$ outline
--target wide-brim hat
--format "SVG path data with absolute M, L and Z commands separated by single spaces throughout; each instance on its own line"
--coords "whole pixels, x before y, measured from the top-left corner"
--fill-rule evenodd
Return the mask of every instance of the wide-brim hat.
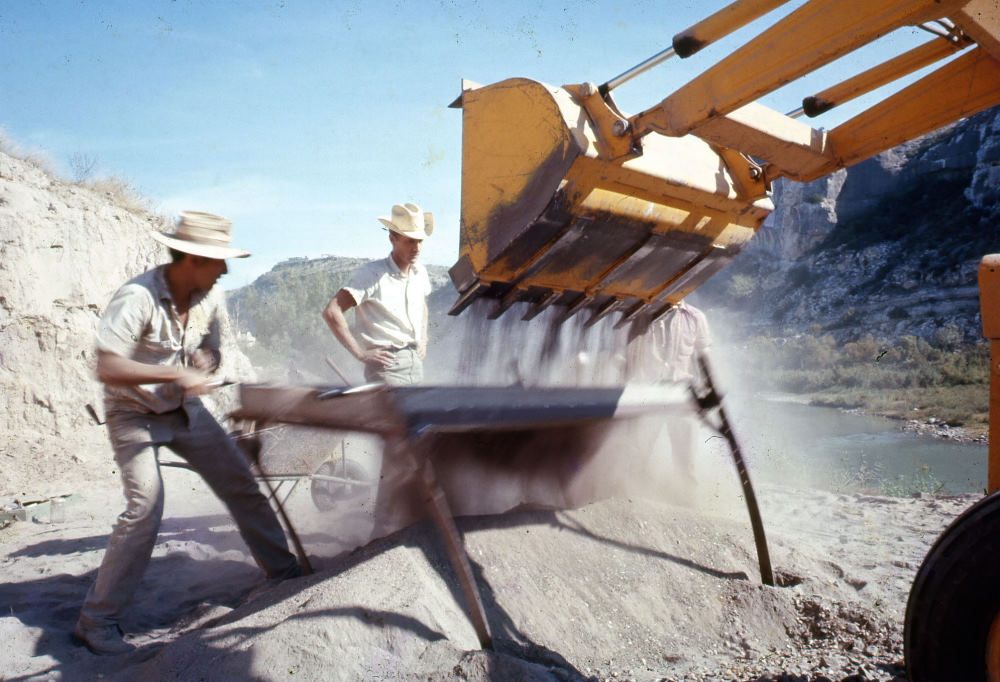
M 231 221 L 224 217 L 204 212 L 184 211 L 180 213 L 173 233 L 153 232 L 151 237 L 175 250 L 194 255 L 215 259 L 238 258 L 248 257 L 251 253 L 230 246 Z
M 422 240 L 430 236 L 433 231 L 433 215 L 429 212 L 422 212 L 418 205 L 411 203 L 406 203 L 402 205 L 393 205 L 390 217 L 378 217 L 379 221 L 392 232 L 418 240 Z

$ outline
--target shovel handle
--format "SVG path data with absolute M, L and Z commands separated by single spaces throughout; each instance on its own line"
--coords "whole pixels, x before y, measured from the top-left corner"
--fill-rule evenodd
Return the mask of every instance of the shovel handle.
M 330 356 L 326 356 L 325 360 L 327 363 L 337 374 L 343 381 L 343 382 L 349 386 L 351 383 L 346 377 L 333 360 Z

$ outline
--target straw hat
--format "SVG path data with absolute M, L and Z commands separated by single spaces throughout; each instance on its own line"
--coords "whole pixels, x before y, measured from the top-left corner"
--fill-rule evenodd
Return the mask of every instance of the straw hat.
M 412 203 L 406 203 L 402 205 L 393 205 L 390 218 L 380 217 L 378 218 L 389 230 L 398 234 L 418 240 L 422 240 L 431 235 L 433 231 L 433 215 L 429 212 L 422 212 L 418 206 Z
M 250 253 L 244 250 L 230 247 L 230 235 L 231 221 L 223 217 L 208 213 L 192 211 L 181 212 L 173 233 L 153 232 L 151 237 L 175 250 L 199 256 L 216 259 L 249 257 Z

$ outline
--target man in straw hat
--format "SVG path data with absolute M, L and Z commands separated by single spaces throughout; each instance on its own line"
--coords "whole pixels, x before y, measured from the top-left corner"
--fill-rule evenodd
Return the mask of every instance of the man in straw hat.
M 183 212 L 173 233 L 152 233 L 153 238 L 169 247 L 172 260 L 131 279 L 115 293 L 99 324 L 96 337 L 98 379 L 105 385 L 105 406 L 110 439 L 126 496 L 126 508 L 114 526 L 96 579 L 87 595 L 73 635 L 97 654 L 118 654 L 134 648 L 123 640 L 120 622 L 138 587 L 153 550 L 164 505 L 164 492 L 158 459 L 160 447 L 167 447 L 185 458 L 227 506 L 254 557 L 270 579 L 301 576 L 301 567 L 288 549 L 284 532 L 249 468 L 246 459 L 198 397 L 212 390 L 212 374 L 220 363 L 220 319 L 226 313 L 215 281 L 228 270 L 224 258 L 250 256 L 246 251 L 230 247 L 230 220 L 207 213 Z
M 364 365 L 365 377 L 369 382 L 379 381 L 392 385 L 414 384 L 422 381 L 427 342 L 427 297 L 430 292 L 430 284 L 426 269 L 417 262 L 423 241 L 433 232 L 433 216 L 411 203 L 393 205 L 390 217 L 378 218 L 388 230 L 392 250 L 387 258 L 370 262 L 359 268 L 329 302 L 322 314 L 332 333 L 349 352 Z M 344 313 L 357 305 L 354 334 L 349 328 Z

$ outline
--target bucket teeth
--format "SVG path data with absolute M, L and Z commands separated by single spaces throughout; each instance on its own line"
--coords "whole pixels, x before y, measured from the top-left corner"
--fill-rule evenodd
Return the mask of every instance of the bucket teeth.
M 515 303 L 519 301 L 523 293 L 523 291 L 515 287 L 508 292 L 499 300 L 497 304 L 489 314 L 488 319 L 493 320 L 497 319 L 511 307 Z
M 614 326 L 614 329 L 620 329 L 630 322 L 635 319 L 646 309 L 648 304 L 640 301 L 628 310 L 624 311 L 622 316 Z
M 584 324 L 585 328 L 590 327 L 611 313 L 618 309 L 623 305 L 623 301 L 614 298 L 609 300 L 598 308 Z
M 546 309 L 563 294 L 561 292 L 553 290 L 545 294 L 542 299 L 529 308 L 522 317 L 522 321 L 529 321 L 538 315 Z
M 482 295 L 485 291 L 489 289 L 489 285 L 477 281 L 477 282 L 464 291 L 456 302 L 452 306 L 448 314 L 454 316 L 458 315 L 462 312 L 477 298 Z
M 559 320 L 559 324 L 563 324 L 574 315 L 593 301 L 593 297 L 582 294 L 570 305 L 569 305 Z
M 663 307 L 652 315 L 650 319 L 651 324 L 659 319 L 675 305 L 671 303 L 666 303 Z

